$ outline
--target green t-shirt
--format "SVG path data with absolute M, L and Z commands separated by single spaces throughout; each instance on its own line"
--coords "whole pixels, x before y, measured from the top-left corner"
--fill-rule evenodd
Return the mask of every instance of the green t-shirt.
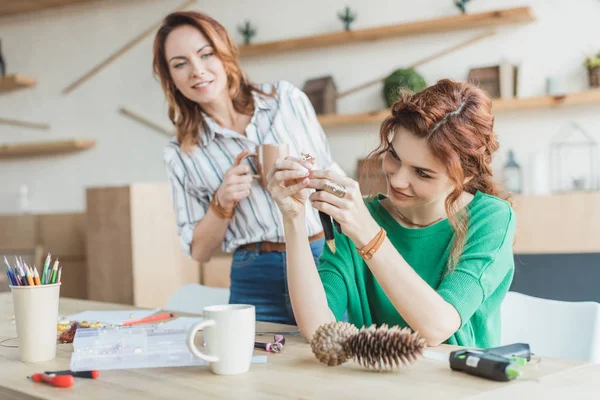
M 464 346 L 486 348 L 497 346 L 500 342 L 500 307 L 513 279 L 514 263 L 512 248 L 516 223 L 513 211 L 508 203 L 496 197 L 478 191 L 467 207 L 469 218 L 466 241 L 463 252 L 453 272 L 447 273 L 447 263 L 455 234 L 447 219 L 428 227 L 415 229 L 406 228 L 399 224 L 380 203 L 386 196 L 380 195 L 367 204 L 369 211 L 378 224 L 386 230 L 388 238 L 410 266 L 445 300 L 456 308 L 461 318 L 461 326 L 445 343 Z M 319 261 L 319 273 L 324 286 L 329 306 L 337 320 L 341 320 L 347 309 L 349 322 L 359 327 L 384 324 L 404 326 L 408 325 L 394 307 L 349 238 L 335 232 L 336 254 L 333 254 L 326 245 Z

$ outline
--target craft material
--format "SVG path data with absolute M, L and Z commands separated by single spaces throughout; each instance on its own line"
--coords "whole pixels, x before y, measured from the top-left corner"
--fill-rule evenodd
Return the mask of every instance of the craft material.
M 48 253 L 45 263 L 41 278 L 35 265 L 31 266 L 24 262 L 22 258 L 15 257 L 15 261 L 12 266 L 5 255 L 4 258 L 5 270 L 10 286 L 36 286 L 60 283 L 60 274 L 59 272 L 62 267 L 57 259 L 54 264 L 57 271 L 52 280 L 47 273 L 48 266 L 51 261 L 51 255 Z
M 254 346 L 255 348 L 262 349 L 268 352 L 278 353 L 283 351 L 285 342 L 285 337 L 282 335 L 275 335 L 273 343 L 265 342 L 255 341 Z
M 401 328 L 397 326 L 389 327 L 384 324 L 378 328 L 374 325 L 368 327 L 364 327 L 359 330 L 353 325 L 345 322 L 332 322 L 320 326 L 315 333 L 310 343 L 313 352 L 319 361 L 330 366 L 340 365 L 352 358 L 362 366 L 380 371 L 393 369 L 401 364 L 412 364 L 422 353 L 427 341 L 408 328 Z
M 147 323 L 161 321 L 161 320 L 173 318 L 175 316 L 174 313 L 163 313 L 165 314 L 161 314 L 133 320 L 123 322 L 123 326 L 138 324 L 143 323 Z
M 73 342 L 73 353 L 71 357 L 70 370 L 75 371 L 106 370 L 165 367 L 196 366 L 209 365 L 206 361 L 196 358 L 187 347 L 186 340 L 189 329 L 173 329 L 164 324 L 154 324 L 150 325 L 118 326 L 93 329 L 77 329 Z M 267 363 L 267 356 L 254 356 L 251 363 Z
M 334 254 L 336 253 L 335 238 L 333 228 L 334 224 L 339 234 L 341 231 L 341 227 L 338 222 L 334 220 L 327 214 L 321 211 L 318 212 L 318 213 L 324 233 L 326 243 L 329 248 Z M 315 158 L 308 153 L 301 153 L 302 160 L 308 161 L 312 164 L 315 164 Z
M 42 382 L 56 387 L 60 387 L 64 388 L 73 386 L 74 382 L 74 379 L 72 375 L 62 375 L 58 376 L 52 375 L 48 375 L 40 373 L 37 373 L 27 377 L 35 382 Z
M 85 311 L 67 316 L 64 318 L 72 321 L 88 321 L 103 322 L 108 325 L 120 325 L 128 321 L 149 317 L 161 310 L 157 308 L 158 309 L 144 310 L 137 309 L 127 310 L 93 310 Z

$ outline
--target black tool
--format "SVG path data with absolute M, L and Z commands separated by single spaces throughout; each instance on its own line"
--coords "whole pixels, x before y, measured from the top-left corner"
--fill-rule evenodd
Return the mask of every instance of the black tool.
M 515 357 L 523 358 L 530 362 L 531 358 L 531 352 L 529 344 L 523 343 L 513 343 L 515 344 L 506 345 L 488 349 L 483 352 L 495 354 L 499 356 L 508 358 Z
M 500 356 L 494 353 L 485 351 L 467 350 L 458 350 L 450 353 L 450 366 L 452 370 L 464 372 L 473 375 L 496 381 L 508 381 L 517 378 L 520 374 L 515 361 L 505 357 Z
M 95 370 L 89 371 L 76 371 L 66 370 L 63 370 L 59 371 L 45 371 L 44 373 L 47 375 L 71 375 L 74 377 L 81 378 L 96 379 L 99 375 L 99 371 Z

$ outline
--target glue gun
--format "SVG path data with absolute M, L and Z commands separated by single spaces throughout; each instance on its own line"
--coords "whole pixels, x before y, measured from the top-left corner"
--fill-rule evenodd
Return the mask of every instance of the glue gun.
M 529 344 L 519 343 L 483 350 L 459 350 L 451 352 L 449 357 L 451 370 L 465 372 L 469 374 L 497 381 L 508 381 L 517 378 L 521 373 L 516 367 L 523 364 L 531 359 L 531 353 Z

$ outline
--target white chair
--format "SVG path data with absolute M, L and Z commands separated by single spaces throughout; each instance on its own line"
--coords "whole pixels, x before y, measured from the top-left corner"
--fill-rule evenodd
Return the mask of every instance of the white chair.
M 201 314 L 204 307 L 212 305 L 228 304 L 230 291 L 228 288 L 222 288 L 205 286 L 200 284 L 187 284 L 178 289 L 170 298 L 165 308 L 170 311 L 174 311 Z
M 582 360 L 600 363 L 600 304 L 595 302 L 570 302 L 544 299 L 513 292 L 508 292 L 501 309 L 501 341 L 502 345 L 520 342 L 530 344 L 532 352 L 540 356 Z

